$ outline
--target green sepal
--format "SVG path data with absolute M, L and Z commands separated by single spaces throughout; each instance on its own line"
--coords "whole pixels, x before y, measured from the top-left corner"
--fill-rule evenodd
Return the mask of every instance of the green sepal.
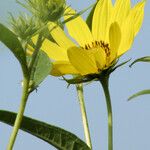
M 133 95 L 128 98 L 128 101 L 132 100 L 132 99 L 137 97 L 140 96 L 148 94 L 150 94 L 150 89 L 148 89 L 140 91 Z
M 20 129 L 42 140 L 52 145 L 56 148 L 60 150 L 90 150 L 90 149 L 85 142 L 82 141 L 82 140 L 72 133 L 63 129 L 46 123 L 24 116 L 21 124 Z M 11 112 L 2 110 L 0 110 L 0 121 L 9 125 L 13 126 L 16 118 L 16 113 Z
M 0 22 L 0 41 L 5 45 L 8 47 L 18 60 L 23 68 L 24 69 L 26 68 L 27 69 L 26 57 L 25 52 L 20 42 L 15 34 L 2 24 Z
M 118 65 L 115 66 L 110 69 L 110 71 L 111 73 L 122 66 L 129 62 L 131 59 L 128 60 L 123 62 Z
M 30 77 L 30 82 L 31 80 L 33 84 L 30 87 L 30 92 L 31 92 L 36 89 L 41 82 L 49 75 L 52 68 L 52 64 L 49 57 L 48 56 L 44 51 L 39 51 L 38 55 L 33 66 L 32 71 Z
M 129 62 L 131 59 L 130 59 L 126 61 L 121 63 L 118 65 L 116 65 L 118 61 L 115 62 L 115 64 L 114 62 L 112 66 L 105 70 L 104 70 L 98 74 L 91 74 L 83 76 L 76 76 L 71 79 L 66 79 L 63 75 L 63 80 L 65 80 L 68 84 L 69 87 L 71 85 L 69 84 L 74 84 L 87 83 L 93 81 L 98 81 L 102 79 L 104 77 L 108 76 L 117 69 Z
M 67 79 L 63 76 L 62 75 L 64 81 L 65 80 L 68 84 L 68 88 L 71 84 L 75 84 L 88 83 L 89 82 L 98 80 L 98 75 L 96 74 L 92 74 L 94 75 L 79 76 L 77 76 L 71 79 Z
M 137 59 L 133 62 L 132 63 L 130 66 L 131 68 L 135 63 L 140 62 L 150 62 L 150 56 L 144 56 L 146 57 L 142 57 Z

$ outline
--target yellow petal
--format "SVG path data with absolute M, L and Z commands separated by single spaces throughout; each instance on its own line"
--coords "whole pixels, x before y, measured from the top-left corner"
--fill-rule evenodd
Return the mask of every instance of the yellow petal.
M 32 42 L 36 45 L 38 38 L 39 35 L 37 33 L 36 35 L 32 37 Z
M 64 61 L 62 60 L 67 61 L 68 60 L 67 51 L 60 47 L 56 44 L 46 39 L 45 39 L 43 43 L 42 44 L 41 49 L 45 52 L 46 52 L 48 56 L 52 59 L 56 61 L 60 61 L 60 60 Z
M 130 11 L 130 13 L 127 18 L 123 23 L 121 29 L 122 34 L 121 43 L 119 49 L 118 56 L 122 55 L 123 54 L 128 50 L 129 50 L 133 42 L 135 36 L 139 30 L 141 26 L 143 20 L 144 10 L 145 1 L 143 1 L 139 3 Z
M 93 15 L 92 26 L 92 33 L 94 37 L 94 39 L 99 41 L 101 40 L 105 41 L 107 40 L 107 36 L 110 22 L 111 21 L 111 17 L 112 5 L 111 0 L 99 0 L 97 4 Z
M 73 48 L 68 49 L 68 56 L 69 60 L 74 67 L 79 71 L 81 75 L 85 75 L 95 73 L 99 72 L 98 71 L 98 69 L 95 63 L 90 57 L 86 51 L 86 50 L 76 47 L 71 47 Z
M 105 51 L 101 48 L 99 48 L 95 54 L 94 57 L 95 55 L 95 60 L 98 68 L 100 72 L 105 66 L 106 64 L 106 55 Z
M 74 74 L 79 74 L 79 73 L 69 62 L 65 61 L 55 61 L 57 62 L 53 62 L 53 65 L 52 70 L 50 74 L 54 76 L 62 76 L 67 74 L 76 75 Z
M 71 47 L 76 45 L 67 37 L 62 29 L 56 24 L 51 22 L 50 24 L 49 22 L 49 27 L 50 33 L 59 46 L 65 49 L 69 49 L 67 48 Z
M 125 21 L 123 23 L 121 27 L 121 40 L 118 52 L 118 57 L 123 54 L 128 50 L 129 50 L 133 42 L 134 38 L 134 20 L 132 19 L 132 15 L 129 15 Z
M 80 17 L 80 16 L 66 23 L 67 28 L 69 33 L 71 37 L 75 39 L 79 44 L 80 46 L 84 47 L 86 43 L 87 44 L 90 44 L 93 40 L 93 38 L 91 32 L 88 27 L 84 20 Z M 76 14 L 76 13 L 73 9 L 68 7 L 67 10 L 68 14 L 71 14 L 69 15 L 66 14 L 64 18 L 67 19 L 72 16 Z
M 120 28 L 117 22 L 113 23 L 112 22 L 109 32 L 109 36 L 110 50 L 110 64 L 117 56 L 117 54 L 121 39 L 121 33 Z
M 99 48 L 95 48 L 87 51 L 88 54 L 93 61 L 94 62 L 95 62 L 96 67 L 97 65 L 98 71 L 99 71 L 103 69 L 105 67 L 106 63 L 106 54 L 104 50 L 104 48 L 103 50 L 100 46 Z
M 122 23 L 126 18 L 130 11 L 131 5 L 131 4 L 130 0 L 116 0 L 114 7 L 114 11 L 113 14 L 114 20 L 118 22 L 120 26 Z
M 146 1 L 144 0 L 140 2 L 136 5 L 135 6 L 132 10 L 131 12 L 133 16 L 134 22 L 134 32 L 135 36 L 136 36 L 140 29 L 143 21 L 144 15 L 144 8 Z

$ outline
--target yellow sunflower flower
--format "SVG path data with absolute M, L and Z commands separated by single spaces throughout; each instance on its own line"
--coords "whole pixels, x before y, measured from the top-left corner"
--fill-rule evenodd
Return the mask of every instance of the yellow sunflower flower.
M 54 43 L 46 39 L 43 43 L 41 49 L 47 53 L 49 57 L 53 60 L 53 68 L 51 74 L 55 76 L 60 76 L 68 74 L 86 75 L 91 74 L 97 74 L 111 66 L 117 59 L 119 57 L 123 54 L 128 50 L 129 50 L 133 42 L 134 38 L 137 34 L 142 24 L 144 14 L 144 10 L 145 0 L 140 2 L 131 8 L 130 0 L 116 0 L 115 4 L 113 5 L 111 0 L 99 0 L 95 8 L 92 20 L 92 27 L 91 32 L 86 23 L 80 16 L 73 20 L 66 23 L 66 26 L 68 30 L 69 35 L 75 40 L 71 41 L 60 27 L 56 27 L 55 29 L 50 32 L 56 43 Z M 69 13 L 74 15 L 75 11 L 73 9 L 69 8 Z M 64 18 L 66 19 L 72 15 L 68 15 Z M 55 27 L 55 24 L 51 25 Z

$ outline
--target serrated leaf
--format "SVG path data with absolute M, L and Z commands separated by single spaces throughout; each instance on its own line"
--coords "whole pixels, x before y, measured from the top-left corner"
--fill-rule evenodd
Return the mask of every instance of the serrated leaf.
M 146 57 L 142 57 L 140 58 L 135 60 L 130 66 L 131 68 L 135 63 L 140 62 L 150 62 L 150 56 L 144 56 Z
M 74 134 L 63 129 L 40 121 L 29 118 L 24 116 L 22 122 L 20 129 L 39 138 L 52 145 L 56 148 L 60 150 L 90 150 L 90 148 L 80 139 L 75 135 Z M 11 112 L 2 110 L 0 110 L 0 121 L 2 122 L 10 125 L 13 126 L 16 117 L 16 113 Z
M 27 66 L 26 63 L 26 56 L 21 44 L 16 35 L 6 27 L 2 24 L 0 24 L 0 41 L 10 49 L 16 57 L 20 63 L 22 65 L 26 67 Z
M 128 100 L 132 100 L 132 99 L 137 97 L 140 96 L 147 94 L 150 94 L 150 89 L 146 89 L 148 90 L 144 90 L 140 91 L 133 95 L 128 98 Z
M 38 55 L 36 59 L 36 61 L 33 67 L 30 80 L 32 80 L 34 82 L 34 86 L 35 88 L 49 75 L 52 68 L 52 64 L 49 57 L 47 55 L 44 51 L 39 51 Z

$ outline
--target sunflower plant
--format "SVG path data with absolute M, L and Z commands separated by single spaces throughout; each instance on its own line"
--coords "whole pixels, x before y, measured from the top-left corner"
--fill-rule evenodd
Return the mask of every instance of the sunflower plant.
M 116 64 L 119 58 L 130 49 L 133 43 L 135 37 L 139 31 L 143 21 L 145 1 L 138 2 L 132 9 L 130 0 L 117 0 L 114 5 L 113 5 L 111 0 L 99 0 L 96 4 L 90 18 L 91 22 L 91 28 L 88 27 L 88 25 L 80 16 L 66 23 L 66 26 L 69 34 L 74 40 L 73 42 L 65 33 L 61 28 L 54 23 L 49 25 L 49 30 L 54 29 L 51 31 L 51 35 L 55 41 L 55 43 L 50 41 L 46 39 L 42 44 L 41 49 L 53 60 L 52 64 L 53 64 L 51 75 L 56 76 L 63 76 L 68 74 L 77 76 L 70 80 L 64 79 L 70 84 L 75 84 L 82 83 L 94 80 L 99 80 L 103 87 L 105 93 L 108 113 L 108 134 L 109 139 L 108 144 L 109 150 L 113 150 L 113 138 L 112 109 L 110 96 L 108 86 L 109 75 L 117 68 Z M 65 12 L 71 12 L 71 15 L 64 16 L 64 19 L 66 19 L 77 12 L 70 7 Z M 32 39 L 35 43 L 36 38 Z
M 106 100 L 108 119 L 108 150 L 113 150 L 113 116 L 110 92 L 109 91 L 109 80 L 110 74 L 118 68 L 127 63 L 128 61 L 118 64 L 119 58 L 127 52 L 131 47 L 137 34 L 141 28 L 144 16 L 144 8 L 146 1 L 144 0 L 138 2 L 135 6 L 131 7 L 131 0 L 116 0 L 114 5 L 111 0 L 97 0 L 95 4 L 84 10 L 77 12 L 70 6 L 67 5 L 65 0 L 27 0 L 23 3 L 17 0 L 18 3 L 29 11 L 29 15 L 21 15 L 16 19 L 11 13 L 11 27 L 7 27 L 0 23 L 0 41 L 8 47 L 13 53 L 20 63 L 23 72 L 22 89 L 22 96 L 18 114 L 12 112 L 1 110 L 0 113 L 0 121 L 8 124 L 14 126 L 9 142 L 7 146 L 7 150 L 12 150 L 18 133 L 19 128 L 43 140 L 52 145 L 56 148 L 62 150 L 92 150 L 92 143 L 84 99 L 84 91 L 83 87 L 84 83 L 90 83 L 93 81 L 99 81 L 103 88 Z M 85 137 L 85 142 L 72 133 L 61 128 L 24 116 L 23 116 L 29 96 L 33 91 L 37 89 L 40 83 L 49 75 L 60 77 L 69 84 L 75 84 L 80 105 Z M 92 9 L 88 16 L 86 21 L 82 19 L 81 14 L 92 7 Z M 66 78 L 66 75 L 71 75 L 72 78 Z
M 88 26 L 84 20 L 80 16 L 75 19 L 65 23 L 69 34 L 76 42 L 71 41 L 61 28 L 55 24 L 50 24 L 49 29 L 55 27 L 51 32 L 52 36 L 56 42 L 56 43 L 46 40 L 42 43 L 41 49 L 48 54 L 48 56 L 53 60 L 53 65 L 52 69 L 51 74 L 55 76 L 62 76 L 67 74 L 76 75 L 77 77 L 71 80 L 65 80 L 71 83 L 81 83 L 87 81 L 95 80 L 95 79 L 100 81 L 103 87 L 105 93 L 108 113 L 108 136 L 109 150 L 113 149 L 113 141 L 112 118 L 112 112 L 110 96 L 108 88 L 108 82 L 110 73 L 115 70 L 115 66 L 119 57 L 128 51 L 131 47 L 135 37 L 137 34 L 142 24 L 144 13 L 144 9 L 145 1 L 141 1 L 132 8 L 131 7 L 130 0 L 122 1 L 124 0 L 117 0 L 113 6 L 112 2 L 109 0 L 102 0 L 98 1 L 91 16 L 91 30 Z M 65 11 L 71 12 L 71 14 L 77 13 L 71 8 Z M 63 18 L 66 19 L 72 15 L 68 15 Z

